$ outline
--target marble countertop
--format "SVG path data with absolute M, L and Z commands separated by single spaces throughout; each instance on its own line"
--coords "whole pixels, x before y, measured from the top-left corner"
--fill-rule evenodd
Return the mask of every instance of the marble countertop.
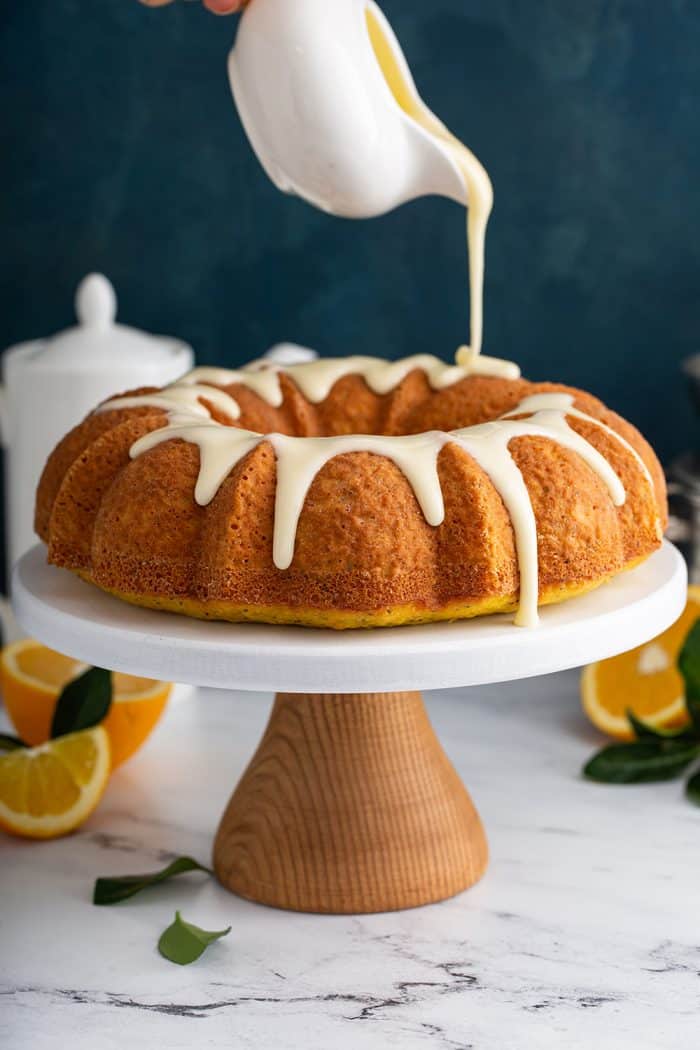
M 270 697 L 201 691 L 195 699 L 172 702 L 164 722 L 140 755 L 115 775 L 100 808 L 78 835 L 42 845 L 0 838 L 0 1045 L 11 1050 L 140 1050 L 218 1047 L 240 1050 L 385 1050 L 550 1050 L 690 1049 L 698 1046 L 700 812 L 683 801 L 681 782 L 630 788 L 604 787 L 582 781 L 579 767 L 600 740 L 579 714 L 576 673 L 567 673 L 510 685 L 429 694 L 428 708 L 442 741 L 473 795 L 489 834 L 492 864 L 482 883 L 454 900 L 409 912 L 357 917 L 324 917 L 277 912 L 239 900 L 202 875 L 189 875 L 115 908 L 95 908 L 89 902 L 95 876 L 155 869 L 174 854 L 191 853 L 206 863 L 217 818 L 263 727 Z M 154 945 L 178 907 L 189 920 L 212 930 L 231 924 L 232 932 L 189 968 L 176 967 L 158 956 Z

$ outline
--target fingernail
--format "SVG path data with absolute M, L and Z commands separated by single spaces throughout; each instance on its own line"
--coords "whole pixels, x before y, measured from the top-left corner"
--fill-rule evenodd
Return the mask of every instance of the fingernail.
M 236 12 L 242 5 L 241 0 L 205 0 L 205 6 L 213 13 L 220 15 L 227 15 Z

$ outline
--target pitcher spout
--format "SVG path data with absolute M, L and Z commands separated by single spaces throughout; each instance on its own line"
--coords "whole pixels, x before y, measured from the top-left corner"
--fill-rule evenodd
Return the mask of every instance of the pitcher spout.
M 405 133 L 409 141 L 408 155 L 410 159 L 410 181 L 406 188 L 404 200 L 408 201 L 421 196 L 434 195 L 446 197 L 465 207 L 468 207 L 468 191 L 466 181 L 448 143 L 435 137 L 406 116 L 405 121 Z

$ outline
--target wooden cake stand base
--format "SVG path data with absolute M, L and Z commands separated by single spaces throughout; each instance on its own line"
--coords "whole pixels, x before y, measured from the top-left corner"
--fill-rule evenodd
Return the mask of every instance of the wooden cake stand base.
M 435 735 L 419 692 L 399 692 L 380 694 L 277 694 L 267 728 L 223 815 L 214 844 L 214 866 L 220 882 L 238 895 L 269 905 L 308 912 L 361 913 L 407 908 L 451 897 L 479 880 L 486 869 L 488 851 L 483 826 L 468 794 Z
M 667 542 L 649 561 L 589 595 L 542 610 L 541 625 L 533 630 L 514 629 L 509 617 L 490 617 L 471 622 L 349 632 L 204 622 L 128 606 L 65 572 L 47 565 L 44 548 L 36 547 L 21 558 L 12 577 L 15 614 L 26 631 L 53 648 L 89 663 L 148 677 L 222 688 L 278 692 L 266 731 L 223 816 L 214 844 L 214 866 L 222 885 L 242 896 L 268 905 L 311 912 L 360 913 L 404 908 L 441 900 L 471 886 L 485 872 L 488 850 L 479 816 L 432 730 L 419 693 L 408 690 L 482 684 L 547 673 L 610 656 L 650 640 L 678 618 L 687 598 L 684 560 Z

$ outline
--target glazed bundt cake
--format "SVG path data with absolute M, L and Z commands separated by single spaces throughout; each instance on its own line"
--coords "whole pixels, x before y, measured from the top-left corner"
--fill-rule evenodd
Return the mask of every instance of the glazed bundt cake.
M 534 624 L 539 604 L 559 601 L 594 587 L 647 557 L 659 546 L 666 519 L 665 480 L 655 455 L 637 430 L 590 395 L 565 386 L 524 381 L 515 365 L 476 355 L 450 366 L 427 354 L 392 362 L 366 357 L 321 360 L 283 367 L 264 360 L 235 371 L 201 367 L 163 390 L 140 390 L 106 401 L 63 439 L 48 460 L 38 488 L 35 529 L 48 546 L 48 561 L 73 571 L 105 591 L 135 604 L 207 618 L 345 628 L 406 624 L 517 610 L 516 622 Z

